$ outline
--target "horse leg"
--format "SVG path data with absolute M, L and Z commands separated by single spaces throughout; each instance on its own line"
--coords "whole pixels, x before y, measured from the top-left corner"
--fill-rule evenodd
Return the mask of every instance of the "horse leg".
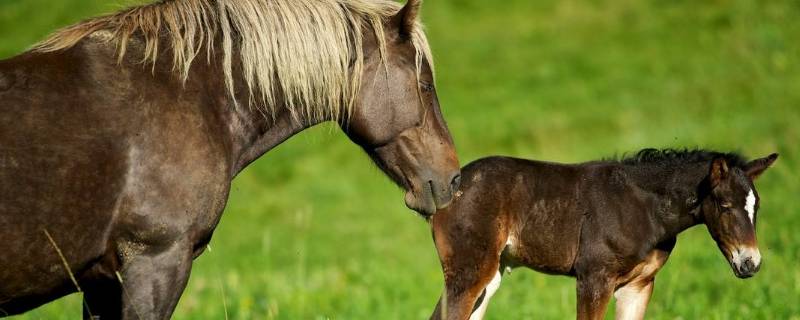
M 612 295 L 613 289 L 613 283 L 609 277 L 591 274 L 583 277 L 579 276 L 577 280 L 577 319 L 582 320 L 595 320 L 604 318 L 608 304 Z
M 122 306 L 122 293 L 120 283 L 114 279 L 105 279 L 89 286 L 84 286 L 84 291 L 83 320 L 89 320 L 121 319 Z
M 646 311 L 646 308 L 653 291 L 655 275 L 661 269 L 668 259 L 670 251 L 674 245 L 674 239 L 668 241 L 659 249 L 653 250 L 646 259 L 634 268 L 634 272 L 627 276 L 633 276 L 632 279 L 618 287 L 614 294 L 616 298 L 616 319 L 643 319 Z
M 488 271 L 481 272 L 474 277 L 469 276 L 447 281 L 445 291 L 437 304 L 431 319 L 444 319 L 453 320 L 457 319 L 461 320 L 465 319 L 476 320 L 482 319 L 486 311 L 489 301 L 499 287 L 502 275 L 502 271 L 497 268 L 493 268 L 494 276 Z
M 617 289 L 614 294 L 616 300 L 616 312 L 615 319 L 620 320 L 639 320 L 643 319 L 645 314 L 647 305 L 652 294 L 654 284 L 654 280 L 653 279 L 643 282 L 631 282 Z
M 138 255 L 132 258 L 123 265 L 123 271 L 120 275 L 122 304 L 120 309 L 121 319 L 166 319 L 170 318 L 188 281 L 192 262 L 192 246 L 179 242 L 171 245 L 159 252 Z
M 503 270 L 503 266 L 501 266 L 496 273 L 489 283 L 484 289 L 482 294 L 476 302 L 469 320 L 478 320 L 483 319 L 484 316 L 488 307 L 488 304 L 490 300 L 499 288 L 502 277 Z
M 445 289 L 430 319 L 447 319 L 452 320 L 481 319 L 486 310 L 490 298 L 499 287 L 502 273 L 501 262 L 502 253 L 507 244 L 508 235 L 504 227 L 504 216 L 494 207 L 494 202 L 484 206 L 475 204 L 479 201 L 463 200 L 473 194 L 468 190 L 462 197 L 462 201 L 457 201 L 447 209 L 432 217 L 431 223 L 434 242 L 441 264 L 444 276 Z
M 465 241 L 454 242 L 446 238 L 447 234 L 441 232 L 436 235 L 436 244 L 440 257 L 445 278 L 445 289 L 430 319 L 447 319 L 451 320 L 482 319 L 490 299 L 499 287 L 503 269 L 501 262 L 501 255 L 502 247 L 499 242 L 488 238 L 484 243 L 497 243 L 497 245 L 483 246 L 462 246 L 453 249 L 452 244 L 479 243 L 483 241 Z

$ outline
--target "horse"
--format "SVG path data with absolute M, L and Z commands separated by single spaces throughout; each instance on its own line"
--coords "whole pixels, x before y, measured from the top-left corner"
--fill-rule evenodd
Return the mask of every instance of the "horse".
M 704 224 L 738 278 L 752 277 L 760 268 L 761 256 L 757 246 L 755 229 L 760 198 L 752 182 L 777 160 L 777 153 L 749 162 L 739 154 L 700 150 L 644 149 L 630 157 L 577 164 L 563 164 L 504 157 L 490 157 L 477 160 L 462 168 L 463 182 L 453 203 L 430 218 L 433 237 L 444 274 L 445 290 L 430 319 L 483 319 L 491 296 L 498 290 L 503 273 L 517 267 L 527 267 L 543 273 L 575 277 L 577 284 L 577 319 L 603 319 L 612 294 L 616 299 L 616 319 L 642 319 L 653 290 L 656 274 L 666 263 L 679 233 L 695 225 Z
M 193 260 L 205 250 L 226 204 L 232 179 L 250 163 L 295 134 L 322 122 L 335 122 L 405 194 L 406 206 L 426 216 L 449 205 L 460 182 L 460 165 L 435 92 L 432 54 L 418 18 L 420 0 L 410 0 L 404 5 L 386 0 L 163 0 L 87 20 L 60 30 L 21 55 L 0 61 L 0 226 L 0 315 L 16 315 L 73 292 L 83 292 L 83 316 L 87 319 L 166 319 L 171 316 L 188 281 Z

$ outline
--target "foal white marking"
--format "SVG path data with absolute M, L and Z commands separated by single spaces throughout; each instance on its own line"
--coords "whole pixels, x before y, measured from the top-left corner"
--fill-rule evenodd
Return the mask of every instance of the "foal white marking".
M 513 235 L 509 235 L 507 239 L 506 245 L 504 249 L 504 251 L 513 249 L 512 247 L 513 243 L 512 238 Z M 512 271 L 512 267 L 509 265 L 508 264 L 505 268 L 505 272 L 510 274 Z
M 469 320 L 481 320 L 484 316 L 487 309 L 490 298 L 493 296 L 498 289 L 500 285 L 502 275 L 501 275 L 500 271 L 497 271 L 494 277 L 488 285 L 487 285 L 483 299 L 480 305 L 470 316 Z
M 636 288 L 635 285 L 626 285 L 616 290 L 613 296 L 617 299 L 616 306 L 616 312 L 615 319 L 620 320 L 636 320 L 643 319 L 645 314 L 646 310 L 652 291 L 652 283 L 650 283 L 641 288 Z
M 741 248 L 737 248 L 733 250 L 732 255 L 732 260 L 737 267 L 741 265 L 747 258 L 750 258 L 755 266 L 759 266 L 761 261 L 761 256 L 759 248 L 747 247 L 743 247 Z
M 747 212 L 752 225 L 754 223 L 755 201 L 756 201 L 755 196 L 752 190 L 750 190 L 746 198 L 746 203 L 744 208 Z
M 493 278 L 490 282 L 485 289 L 485 293 L 481 302 L 480 306 L 474 310 L 470 316 L 469 320 L 481 320 L 484 316 L 488 307 L 489 301 L 499 288 L 502 277 L 502 270 L 498 270 Z M 515 241 L 511 239 L 515 236 L 513 234 L 509 234 L 503 250 L 498 254 L 502 255 L 503 251 L 512 249 L 513 241 Z M 509 273 L 511 272 L 511 266 L 506 266 L 505 271 Z

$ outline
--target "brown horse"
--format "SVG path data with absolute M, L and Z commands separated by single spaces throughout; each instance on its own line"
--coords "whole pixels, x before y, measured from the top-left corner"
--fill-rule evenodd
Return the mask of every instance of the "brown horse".
M 0 315 L 18 314 L 75 291 L 84 292 L 84 317 L 107 319 L 169 319 L 188 280 L 193 259 L 203 252 L 223 212 L 232 179 L 250 163 L 296 133 L 324 121 L 337 121 L 352 141 L 360 145 L 388 176 L 407 191 L 405 199 L 407 206 L 427 216 L 448 205 L 459 182 L 459 167 L 451 138 L 441 114 L 433 83 L 432 62 L 426 39 L 417 20 L 420 1 L 411 0 L 404 6 L 385 0 L 166 0 L 86 21 L 60 31 L 30 51 L 0 62 L 0 257 Z
M 699 224 L 704 224 L 739 278 L 750 277 L 759 270 L 761 258 L 756 241 L 755 229 L 759 199 L 753 181 L 777 159 L 777 154 L 748 162 L 737 154 L 702 151 L 685 151 L 645 149 L 633 157 L 616 161 L 600 161 L 574 165 L 568 165 L 501 157 L 484 158 L 462 168 L 464 180 L 454 203 L 431 218 L 434 239 L 444 271 L 446 288 L 432 319 L 482 319 L 489 301 L 498 288 L 504 270 L 522 265 L 544 273 L 577 277 L 577 319 L 603 319 L 611 295 L 616 297 L 616 319 L 642 319 L 652 292 L 656 273 L 665 263 L 680 232 Z

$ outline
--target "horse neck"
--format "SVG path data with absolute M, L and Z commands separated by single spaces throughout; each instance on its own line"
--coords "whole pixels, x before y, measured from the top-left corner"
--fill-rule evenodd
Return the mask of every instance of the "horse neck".
M 207 57 L 202 54 L 196 58 L 197 63 L 193 68 L 186 82 L 213 83 L 213 90 L 216 102 L 210 104 L 208 112 L 214 114 L 214 119 L 221 122 L 220 127 L 226 128 L 227 139 L 230 146 L 232 175 L 236 175 L 258 158 L 294 135 L 325 120 L 310 121 L 294 118 L 287 105 L 280 98 L 276 99 L 276 105 L 271 108 L 261 108 L 256 100 L 252 99 L 241 72 L 239 55 L 235 53 L 233 60 L 234 90 L 236 94 L 232 96 L 222 80 L 223 70 L 220 57 L 212 57 L 206 65 Z M 263 110 L 274 110 L 274 114 L 265 114 Z
M 656 209 L 651 212 L 655 221 L 659 221 L 663 229 L 663 238 L 670 238 L 691 227 L 702 223 L 700 216 L 700 202 L 703 198 L 702 185 L 708 173 L 708 163 L 688 163 L 675 165 L 656 165 L 644 164 L 629 167 L 627 171 L 638 187 L 653 195 L 657 202 Z
M 238 97 L 236 106 L 228 108 L 227 112 L 231 115 L 228 118 L 231 137 L 237 142 L 234 152 L 235 162 L 231 170 L 235 176 L 251 163 L 286 140 L 304 130 L 327 120 L 316 120 L 312 121 L 294 118 L 288 107 L 280 99 L 274 108 L 275 114 L 264 114 L 255 107 L 247 107 L 248 98 Z
M 234 145 L 233 155 L 234 161 L 231 173 L 235 175 L 242 171 L 245 167 L 272 149 L 296 134 L 314 125 L 313 123 L 304 123 L 293 120 L 288 110 L 278 109 L 277 115 L 265 115 L 253 110 L 244 110 L 239 109 L 230 110 L 229 125 L 230 132 Z

